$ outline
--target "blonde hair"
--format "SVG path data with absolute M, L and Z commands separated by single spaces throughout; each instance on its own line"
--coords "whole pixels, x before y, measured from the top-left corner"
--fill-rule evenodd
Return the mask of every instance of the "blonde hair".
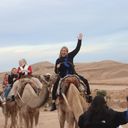
M 61 53 L 62 49 L 66 49 L 67 53 L 68 51 L 68 47 L 64 46 L 60 49 L 59 59 L 61 57 Z
M 19 63 L 23 64 L 24 65 L 28 64 L 27 63 L 27 62 L 24 58 L 20 60 L 19 59 Z

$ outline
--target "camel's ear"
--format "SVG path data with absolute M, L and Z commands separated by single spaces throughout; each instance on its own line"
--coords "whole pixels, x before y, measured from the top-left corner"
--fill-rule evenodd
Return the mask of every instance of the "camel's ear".
M 51 74 L 49 73 L 47 73 L 43 75 L 45 79 L 45 80 L 49 81 L 51 77 Z

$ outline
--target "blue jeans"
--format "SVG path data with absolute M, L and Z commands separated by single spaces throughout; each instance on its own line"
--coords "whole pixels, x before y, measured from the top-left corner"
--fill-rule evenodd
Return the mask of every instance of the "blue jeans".
M 6 99 L 11 89 L 12 88 L 10 84 L 8 84 L 4 91 L 3 97 L 4 96 Z

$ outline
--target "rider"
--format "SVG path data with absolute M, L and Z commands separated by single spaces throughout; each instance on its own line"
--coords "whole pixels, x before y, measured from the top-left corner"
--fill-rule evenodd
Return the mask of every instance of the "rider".
M 5 74 L 3 80 L 3 88 L 5 88 L 8 84 L 8 75 L 10 74 L 6 73 Z
M 87 95 L 89 96 L 91 94 L 88 81 L 83 77 L 77 74 L 76 72 L 74 68 L 74 65 L 73 60 L 75 56 L 76 56 L 79 51 L 81 47 L 81 44 L 83 36 L 81 32 L 78 37 L 78 42 L 76 47 L 73 51 L 68 53 L 68 49 L 67 47 L 63 47 L 61 48 L 59 57 L 56 61 L 55 68 L 55 73 L 58 74 L 58 77 L 53 87 L 52 94 L 52 102 L 51 111 L 57 110 L 56 109 L 55 101 L 56 99 L 56 93 L 58 86 L 58 85 L 60 78 L 62 78 L 69 74 L 76 74 L 80 77 L 80 79 L 84 82 L 87 87 Z M 88 99 L 92 100 L 91 99 L 90 96 Z
M 6 100 L 10 91 L 13 86 L 14 82 L 18 79 L 17 69 L 16 68 L 12 68 L 11 72 L 12 73 L 8 74 L 8 83 L 5 88 L 3 93 L 2 94 L 1 99 L 2 97 L 2 101 L 3 103 L 7 101 Z
M 24 58 L 20 60 L 19 61 L 19 66 L 17 72 L 19 75 L 19 80 L 17 80 L 14 84 L 13 88 L 12 89 L 12 93 L 13 91 L 12 96 L 13 98 L 11 99 L 15 99 L 16 96 L 18 91 L 20 88 L 19 84 L 20 85 L 22 81 L 23 80 L 26 84 L 27 82 L 32 84 L 31 85 L 31 86 L 37 94 L 38 96 L 42 88 L 42 83 L 36 78 L 32 76 L 32 69 L 31 65 L 28 65 L 26 60 Z M 20 80 L 21 78 L 22 80 Z
M 19 75 L 19 79 L 20 78 L 24 76 L 30 76 L 32 73 L 32 67 L 29 65 L 27 63 L 25 59 L 21 59 L 20 61 L 19 59 L 19 64 L 18 71 L 17 71 Z
M 122 125 L 128 123 L 128 110 L 122 111 L 124 112 L 119 112 L 112 109 L 107 106 L 105 99 L 103 96 L 100 95 L 95 97 L 87 111 L 81 115 L 79 119 L 78 124 L 80 128 L 87 128 L 85 127 L 90 128 L 116 128 L 120 126 L 118 125 Z M 127 102 L 128 104 L 128 100 L 127 98 Z

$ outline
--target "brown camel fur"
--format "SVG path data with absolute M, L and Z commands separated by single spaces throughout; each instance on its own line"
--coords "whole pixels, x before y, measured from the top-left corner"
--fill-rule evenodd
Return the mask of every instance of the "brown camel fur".
M 20 126 L 25 126 L 22 128 L 32 128 L 38 124 L 39 114 L 39 108 L 44 105 L 48 98 L 48 90 L 46 86 L 47 85 L 43 85 L 41 90 L 40 91 L 39 95 L 36 94 L 35 91 L 34 83 L 23 81 L 22 79 L 22 82 L 20 86 L 21 87 L 18 91 L 20 95 L 20 99 L 19 96 L 16 100 L 17 103 L 20 109 L 19 113 L 20 121 Z M 22 120 L 25 123 L 23 124 L 22 125 Z
M 35 127 L 38 123 L 39 115 L 39 108 L 44 105 L 44 104 L 47 100 L 48 96 L 48 91 L 47 86 L 43 84 L 39 94 L 38 96 L 35 92 L 35 91 L 37 87 L 35 87 L 34 83 L 32 83 L 29 79 L 27 83 L 26 80 L 23 79 L 18 82 L 18 89 L 17 91 L 19 95 L 17 95 L 16 100 L 13 102 L 11 102 L 7 101 L 5 105 L 1 105 L 3 109 L 3 112 L 5 116 L 5 128 L 7 128 L 8 121 L 9 117 L 11 119 L 11 123 L 10 128 L 17 128 L 19 126 L 21 128 L 33 128 L 33 124 Z M 21 123 L 23 122 L 24 124 Z
M 19 115 L 20 117 L 20 126 L 24 128 L 33 128 L 33 125 L 34 127 L 37 126 L 39 119 L 39 108 L 34 108 L 34 109 L 26 105 L 22 106 L 24 107 L 21 107 Z M 22 120 L 24 123 L 25 124 L 22 124 Z
M 11 128 L 17 128 L 17 124 L 18 114 L 18 108 L 16 104 L 16 102 L 7 102 L 7 103 L 3 105 L 4 104 L 1 104 L 2 110 L 5 117 L 5 123 L 4 128 L 7 128 L 8 126 Z M 10 119 L 11 123 L 10 125 L 8 124 L 8 120 Z
M 85 111 L 86 111 L 89 105 L 88 104 L 87 102 L 86 104 L 86 100 L 82 97 L 84 96 L 81 96 L 79 91 L 78 90 L 76 86 L 78 86 L 79 85 L 78 80 L 74 77 L 67 77 L 62 83 L 62 93 L 66 93 L 65 96 L 66 96 L 65 98 L 61 98 L 59 99 L 58 110 L 58 115 L 60 124 L 60 128 L 64 128 L 65 121 L 67 121 L 68 128 L 73 128 L 75 125 L 75 128 L 79 127 L 78 126 L 77 123 L 80 115 Z

